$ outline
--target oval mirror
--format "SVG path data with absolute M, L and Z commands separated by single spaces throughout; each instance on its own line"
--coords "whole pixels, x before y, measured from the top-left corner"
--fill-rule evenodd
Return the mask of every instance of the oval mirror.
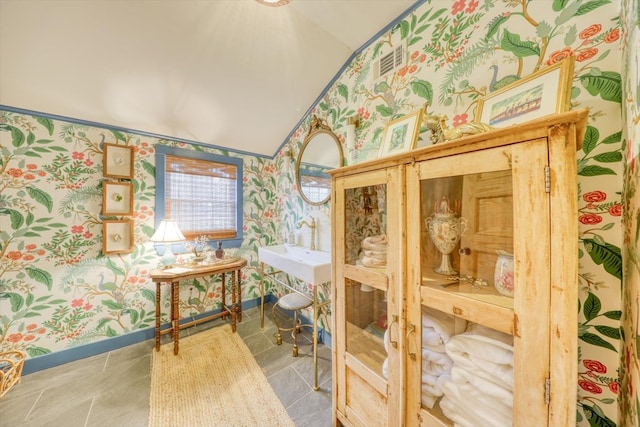
M 338 137 L 332 132 L 328 126 L 314 115 L 308 135 L 304 141 L 297 158 L 296 178 L 298 187 L 303 200 L 312 205 L 321 205 L 329 201 L 331 190 L 331 177 L 325 172 L 343 166 L 343 151 Z

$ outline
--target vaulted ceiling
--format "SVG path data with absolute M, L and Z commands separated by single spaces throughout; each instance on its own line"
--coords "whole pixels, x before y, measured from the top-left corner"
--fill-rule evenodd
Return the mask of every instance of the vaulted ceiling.
M 274 154 L 307 111 L 354 53 L 414 5 L 417 0 L 293 0 L 286 6 L 269 7 L 250 0 L 0 0 L 0 105 L 12 107 L 209 144 L 267 156 Z

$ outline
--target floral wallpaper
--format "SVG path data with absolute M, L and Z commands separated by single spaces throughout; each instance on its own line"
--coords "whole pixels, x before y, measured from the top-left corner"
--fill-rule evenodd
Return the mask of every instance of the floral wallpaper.
M 356 133 L 354 162 L 360 162 L 377 157 L 385 122 L 427 106 L 429 112 L 448 115 L 450 127 L 473 121 L 479 97 L 570 56 L 575 59 L 571 96 L 571 109 L 590 108 L 589 121 L 582 149 L 578 151 L 579 231 L 579 376 L 576 380 L 578 395 L 578 425 L 637 425 L 637 394 L 625 394 L 625 415 L 619 415 L 618 402 L 621 397 L 621 347 L 627 342 L 634 361 L 635 379 L 625 386 L 627 392 L 638 386 L 637 361 L 635 350 L 636 325 L 630 329 L 633 338 L 624 339 L 621 334 L 623 274 L 622 249 L 624 242 L 621 230 L 628 194 L 622 192 L 625 169 L 623 157 L 630 144 L 623 140 L 621 111 L 624 89 L 630 82 L 622 80 L 623 60 L 621 49 L 624 40 L 620 1 L 600 0 L 579 1 L 574 0 L 527 1 L 523 0 L 435 0 L 422 3 L 388 31 L 357 54 L 311 112 L 323 117 L 344 142 L 348 117 L 356 115 L 361 123 Z M 407 63 L 391 75 L 378 79 L 373 77 L 374 61 L 392 48 L 406 43 L 408 54 Z M 624 312 L 637 321 L 638 284 L 628 292 L 630 301 Z M 630 0 L 623 3 L 633 22 L 637 18 Z M 418 146 L 429 144 L 429 132 L 423 129 Z M 629 89 L 637 101 L 637 77 Z M 629 247 L 635 249 L 638 238 L 636 232 Z M 638 70 L 636 65 L 626 65 L 627 70 Z
M 155 324 L 155 285 L 149 280 L 149 272 L 158 266 L 160 257 L 149 240 L 155 225 L 155 146 L 162 144 L 229 155 L 235 154 L 194 144 L 148 137 L 117 130 L 66 122 L 14 111 L 0 111 L 0 284 L 0 350 L 17 349 L 25 351 L 29 359 L 149 328 Z M 134 189 L 134 250 L 131 254 L 102 255 L 102 221 L 113 217 L 102 217 L 102 162 L 104 142 L 133 147 L 135 159 L 134 177 L 131 181 Z M 244 242 L 241 248 L 225 248 L 229 252 L 246 258 L 250 265 L 242 271 L 243 301 L 259 298 L 259 271 L 257 267 L 256 246 L 272 243 L 274 236 L 274 195 L 264 191 L 264 183 L 275 182 L 273 161 L 257 157 L 244 156 Z M 207 280 L 198 279 L 181 288 L 180 313 L 184 319 L 219 308 L 221 289 L 220 277 Z M 163 292 L 162 321 L 168 321 L 168 292 Z
M 313 113 L 325 120 L 345 144 L 347 120 L 354 115 L 360 119 L 352 161 L 359 162 L 376 157 L 385 123 L 427 105 L 428 111 L 449 116 L 451 127 L 473 121 L 478 98 L 571 55 L 575 59 L 570 108 L 590 108 L 589 123 L 582 149 L 578 151 L 579 231 L 579 332 L 578 425 L 638 426 L 639 420 L 638 306 L 639 302 L 638 219 L 638 141 L 640 41 L 637 2 L 630 0 L 433 0 L 422 3 L 352 59 L 287 142 L 297 153 L 304 140 Z M 0 111 L 0 349 L 20 348 L 33 358 L 150 328 L 153 324 L 155 290 L 147 275 L 160 258 L 148 240 L 154 229 L 154 146 L 165 144 L 232 155 L 236 154 L 205 146 L 49 118 L 14 109 Z M 244 155 L 244 244 L 231 252 L 249 259 L 249 266 L 242 272 L 244 301 L 259 296 L 258 246 L 283 242 L 292 225 L 312 214 L 329 215 L 329 206 L 310 207 L 300 199 L 292 173 L 281 174 L 286 157 L 281 151 L 272 159 Z M 101 221 L 102 149 L 104 142 L 131 146 L 135 149 L 134 203 L 135 245 L 132 254 L 105 256 L 101 254 Z M 180 300 L 181 316 L 188 317 L 212 310 L 219 304 L 220 282 L 214 279 L 183 287 Z M 372 67 L 376 59 L 398 44 L 407 44 L 407 63 L 391 75 L 374 80 Z M 168 321 L 168 297 L 163 294 L 163 321 Z M 430 143 L 427 130 L 421 133 L 419 145 Z

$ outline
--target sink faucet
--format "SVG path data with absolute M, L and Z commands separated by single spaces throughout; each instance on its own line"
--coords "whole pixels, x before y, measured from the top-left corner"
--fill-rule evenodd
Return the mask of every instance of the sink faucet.
M 306 225 L 310 228 L 311 232 L 311 237 L 310 250 L 315 250 L 316 248 L 315 242 L 316 226 L 316 222 L 314 217 L 311 217 L 311 224 L 306 221 L 302 221 L 299 223 L 297 228 L 301 228 Z

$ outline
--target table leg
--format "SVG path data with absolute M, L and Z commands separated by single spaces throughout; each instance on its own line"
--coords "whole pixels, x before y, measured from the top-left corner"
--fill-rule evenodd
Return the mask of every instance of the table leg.
M 236 309 L 237 311 L 236 302 L 236 279 L 235 272 L 232 272 L 231 283 L 231 291 L 232 301 L 231 314 L 232 328 L 232 332 L 236 332 Z
M 261 262 L 260 265 L 260 289 L 261 293 L 260 300 L 260 326 L 261 330 L 264 330 L 264 290 L 264 268 L 265 264 Z
M 235 273 L 237 277 L 237 289 L 238 305 L 237 314 L 238 318 L 238 322 L 242 322 L 242 300 L 241 279 L 241 271 L 239 268 Z
M 222 282 L 221 289 L 222 297 L 221 295 L 222 303 L 221 309 L 223 313 L 224 311 L 225 313 L 226 305 L 226 293 L 225 278 L 225 274 L 223 273 L 222 272 L 221 277 Z M 226 314 L 222 316 L 222 320 L 226 318 Z
M 155 316 L 155 350 L 158 351 L 160 350 L 160 343 L 161 333 L 160 328 L 161 306 L 161 296 L 160 292 L 161 288 L 161 283 L 156 281 L 156 296 L 155 307 L 156 311 Z
M 179 282 L 171 282 L 172 302 L 172 325 L 174 344 L 174 355 L 177 355 L 179 351 L 179 332 L 180 328 L 179 323 Z
M 317 289 L 318 285 L 314 285 L 313 294 L 313 352 L 314 374 L 314 391 L 319 390 L 318 377 L 318 318 Z

